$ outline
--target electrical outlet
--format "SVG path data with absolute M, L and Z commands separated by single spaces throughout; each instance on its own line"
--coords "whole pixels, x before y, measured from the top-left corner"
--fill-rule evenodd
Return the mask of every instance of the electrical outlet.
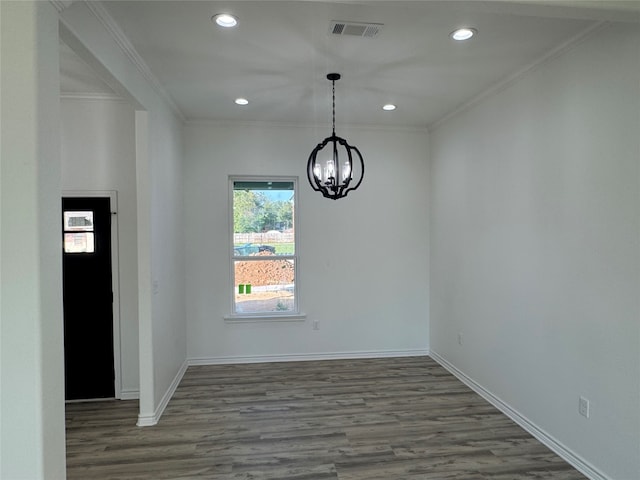
M 579 398 L 578 413 L 586 418 L 590 418 L 590 404 L 589 400 L 581 396 Z
M 458 333 L 457 338 L 458 344 L 461 345 L 463 344 L 463 337 L 462 333 Z
M 319 322 L 318 320 L 314 320 L 313 323 L 313 330 L 319 330 Z

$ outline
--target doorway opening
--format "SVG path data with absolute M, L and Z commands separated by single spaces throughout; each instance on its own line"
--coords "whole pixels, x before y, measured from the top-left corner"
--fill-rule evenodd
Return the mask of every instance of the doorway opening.
M 117 265 L 117 228 L 116 215 L 117 201 L 116 192 L 80 192 L 65 194 L 62 201 L 63 241 L 63 290 L 65 373 L 65 400 L 70 401 L 81 401 L 114 398 L 120 398 L 121 382 L 120 378 L 119 303 Z

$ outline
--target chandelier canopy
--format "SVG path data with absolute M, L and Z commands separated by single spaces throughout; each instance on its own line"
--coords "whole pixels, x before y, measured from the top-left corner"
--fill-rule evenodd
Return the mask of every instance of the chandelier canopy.
M 337 136 L 335 132 L 335 81 L 340 79 L 341 75 L 337 73 L 329 73 L 326 78 L 332 82 L 332 135 L 326 138 L 314 148 L 309 157 L 307 167 L 308 180 L 313 190 L 321 192 L 324 197 L 335 200 L 345 197 L 349 192 L 358 188 L 362 182 L 364 174 L 364 162 L 361 154 L 357 147 L 349 145 L 345 139 Z

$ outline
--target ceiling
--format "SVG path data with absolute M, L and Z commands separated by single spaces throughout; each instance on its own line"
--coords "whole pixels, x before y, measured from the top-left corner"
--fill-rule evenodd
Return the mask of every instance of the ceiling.
M 331 85 L 325 74 L 336 71 L 343 76 L 336 84 L 336 123 L 340 123 L 426 128 L 484 92 L 531 66 L 605 21 L 639 22 L 640 1 L 543 2 L 423 1 L 146 1 L 105 1 L 101 4 L 115 21 L 186 120 L 207 120 L 237 122 L 324 123 L 331 119 Z M 96 93 L 109 94 L 109 86 L 82 69 L 88 67 L 63 45 L 61 60 L 62 93 L 91 91 L 94 80 Z M 332 20 L 384 24 L 375 39 L 329 33 Z M 238 27 L 224 30 L 211 22 L 211 16 L 225 11 L 239 18 Z M 477 35 L 467 42 L 455 42 L 448 35 L 461 25 L 477 29 Z M 250 104 L 240 107 L 233 102 L 236 97 L 246 97 Z M 394 112 L 384 112 L 381 107 L 388 102 L 398 106 Z

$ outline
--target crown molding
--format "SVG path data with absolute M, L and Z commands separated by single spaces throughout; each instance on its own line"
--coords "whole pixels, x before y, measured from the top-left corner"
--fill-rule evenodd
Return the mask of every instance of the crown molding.
M 105 101 L 126 102 L 126 100 L 120 96 L 116 94 L 102 93 L 80 93 L 60 92 L 60 99 L 65 100 L 92 101 Z
M 454 117 L 468 110 L 482 101 L 493 96 L 506 89 L 517 82 L 525 76 L 569 51 L 575 48 L 580 44 L 610 26 L 612 22 L 606 20 L 597 22 L 587 28 L 537 59 L 504 79 L 499 81 L 488 88 L 468 101 L 462 104 L 444 116 L 427 126 L 429 132 L 433 131 Z
M 290 122 L 235 120 L 196 118 L 188 119 L 184 122 L 186 126 L 232 127 L 283 128 L 322 129 L 331 132 L 331 123 L 322 124 L 310 122 L 300 122 L 294 123 Z M 371 130 L 375 131 L 398 132 L 412 132 L 427 133 L 428 131 L 426 127 L 408 125 L 357 124 L 341 124 L 340 131 L 348 130 L 355 131 Z
M 49 0 L 50 2 L 58 12 L 61 12 L 67 8 L 71 6 L 74 1 L 75 0 Z
M 120 48 L 142 75 L 169 106 L 174 113 L 184 122 L 186 119 L 173 99 L 150 69 L 136 50 L 133 45 L 119 26 L 105 8 L 100 1 L 89 1 L 85 0 L 84 3 L 95 17 L 100 21 Z

